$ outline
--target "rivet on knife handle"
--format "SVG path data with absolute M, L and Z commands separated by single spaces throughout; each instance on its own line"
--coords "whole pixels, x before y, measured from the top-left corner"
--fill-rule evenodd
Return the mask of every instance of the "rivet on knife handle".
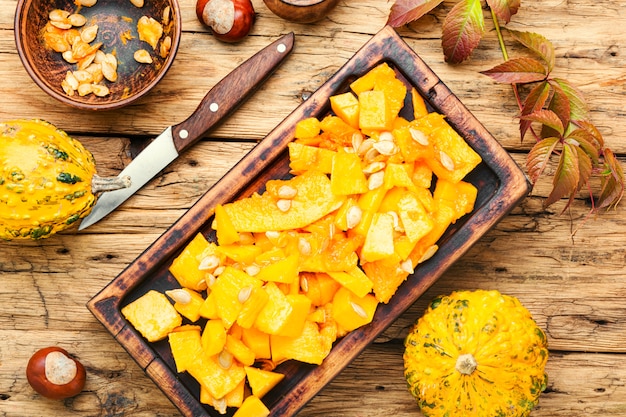
M 269 76 L 277 67 L 277 63 L 293 50 L 294 34 L 290 33 L 282 37 L 254 55 L 236 68 L 210 90 L 190 117 L 172 128 L 174 143 L 179 152 L 190 146 L 205 135 L 209 130 L 222 120 L 240 104 L 244 101 L 247 96 L 261 85 L 263 80 Z

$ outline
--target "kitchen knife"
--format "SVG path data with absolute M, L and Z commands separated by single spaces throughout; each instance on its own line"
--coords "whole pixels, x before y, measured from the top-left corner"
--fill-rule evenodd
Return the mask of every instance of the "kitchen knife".
M 120 205 L 173 161 L 184 151 L 206 135 L 208 131 L 225 118 L 276 69 L 293 48 L 294 34 L 289 33 L 267 46 L 236 68 L 220 81 L 208 92 L 194 112 L 187 119 L 180 123 L 167 128 L 142 151 L 124 168 L 119 177 L 129 176 L 132 184 L 127 188 L 106 192 L 100 195 L 90 214 L 82 220 L 79 230 L 86 228 L 102 219 Z

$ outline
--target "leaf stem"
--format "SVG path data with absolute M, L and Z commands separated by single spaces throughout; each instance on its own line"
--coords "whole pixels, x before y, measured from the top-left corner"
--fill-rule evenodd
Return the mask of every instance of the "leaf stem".
M 497 16 L 492 8 L 490 8 L 490 11 L 492 19 L 497 35 L 500 47 L 504 60 L 507 61 L 509 60 L 508 54 L 505 43 L 503 38 L 502 33 Z

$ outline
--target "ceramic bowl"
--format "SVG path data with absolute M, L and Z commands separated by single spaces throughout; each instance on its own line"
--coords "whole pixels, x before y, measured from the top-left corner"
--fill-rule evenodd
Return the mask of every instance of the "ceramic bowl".
M 27 72 L 37 85 L 48 94 L 63 103 L 82 109 L 105 110 L 123 107 L 145 95 L 163 78 L 175 59 L 181 35 L 181 18 L 178 0 L 84 0 L 82 6 L 79 0 L 18 0 L 15 18 L 15 40 L 19 56 Z M 89 67 L 90 55 L 94 52 L 94 63 L 100 61 L 102 54 L 95 54 L 95 49 L 115 56 L 116 74 L 99 81 L 97 74 L 95 81 L 76 76 L 78 83 L 106 86 L 108 93 L 101 87 L 83 87 L 79 89 L 72 78 L 66 81 L 68 72 L 72 73 Z M 163 33 L 152 42 L 143 35 L 145 30 L 138 31 L 138 23 L 143 16 L 152 19 L 162 27 Z M 134 57 L 135 52 L 142 49 L 151 55 L 152 63 L 138 62 Z M 76 32 L 87 46 L 78 46 Z M 97 72 L 93 66 L 88 70 Z M 140 8 L 138 1 L 144 1 Z M 63 52 L 65 48 L 71 52 Z

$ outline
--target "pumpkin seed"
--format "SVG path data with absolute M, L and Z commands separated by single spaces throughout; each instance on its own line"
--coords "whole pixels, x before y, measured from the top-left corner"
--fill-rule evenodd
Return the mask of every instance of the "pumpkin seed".
M 81 38 L 81 36 L 80 32 L 76 29 L 72 28 L 73 29 L 66 30 L 63 35 L 69 45 L 73 45 L 77 40 Z
M 100 64 L 106 59 L 106 55 L 102 50 L 98 50 L 97 52 L 96 50 L 96 55 L 94 59 L 94 63 Z
M 76 27 L 80 27 L 86 24 L 87 20 L 84 16 L 80 14 L 74 13 L 75 14 L 70 14 L 67 18 L 67 19 L 72 26 Z
M 291 186 L 287 185 L 284 185 L 279 188 L 277 192 L 277 196 L 282 199 L 293 199 L 297 194 L 297 189 Z
M 172 289 L 174 290 L 169 290 L 165 291 L 165 294 L 177 303 L 183 304 L 187 304 L 191 303 L 192 299 L 191 295 L 186 291 L 183 289 Z
M 77 90 L 79 96 L 85 96 L 92 93 L 93 91 L 93 85 L 89 83 L 82 83 L 84 84 L 80 84 Z
M 349 208 L 346 214 L 347 226 L 348 229 L 351 229 L 357 226 L 360 222 L 362 218 L 362 210 L 359 206 L 355 205 Z
M 248 275 L 253 276 L 257 275 L 260 271 L 260 267 L 257 265 L 250 265 L 245 268 L 245 271 Z
M 79 6 L 91 7 L 95 5 L 97 2 L 97 0 L 75 0 L 76 4 Z
M 225 270 L 225 266 L 221 265 L 220 265 L 213 271 L 213 275 L 216 277 L 217 277 Z
M 65 80 L 72 89 L 75 90 L 77 89 L 80 83 L 79 82 L 71 71 L 67 71 L 66 75 Z
M 99 27 L 95 24 L 86 27 L 81 31 L 80 32 L 80 37 L 82 41 L 89 44 L 95 40 L 97 36 Z
M 251 285 L 244 287 L 239 291 L 238 295 L 238 299 L 239 303 L 243 304 L 244 303 L 250 298 L 253 288 Z
M 223 415 L 227 413 L 227 401 L 225 397 L 224 397 L 217 399 L 213 399 L 213 403 L 212 405 L 219 414 Z
M 73 96 L 75 90 L 65 79 L 61 82 L 61 86 L 65 93 L 69 96 Z
M 79 70 L 83 70 L 87 68 L 94 61 L 95 57 L 95 53 L 92 53 L 79 60 L 77 64 Z
M 423 146 L 428 146 L 429 142 L 428 138 L 425 133 L 420 130 L 412 128 L 410 128 L 409 131 L 413 140 L 419 144 Z
M 134 58 L 137 62 L 142 63 L 149 64 L 153 62 L 152 58 L 147 50 L 143 49 L 138 49 L 140 50 L 135 51 L 133 55 Z
M 372 146 L 375 144 L 377 142 L 373 142 L 370 148 L 365 153 L 363 157 L 364 162 L 370 163 L 371 162 L 376 161 L 380 154 L 380 152 Z
M 400 265 L 401 270 L 406 272 L 410 274 L 414 273 L 414 270 L 412 262 L 410 259 L 408 259 L 403 262 Z
M 298 249 L 301 254 L 307 256 L 311 254 L 312 249 L 311 245 L 309 241 L 302 237 L 300 237 L 298 241 Z
M 46 32 L 44 35 L 45 44 L 47 45 L 56 52 L 61 53 L 71 49 L 71 45 L 63 35 L 59 35 L 58 33 Z
M 219 355 L 218 358 L 218 363 L 222 368 L 226 370 L 230 368 L 233 363 L 233 355 L 229 352 L 226 350 L 222 350 Z
M 144 0 L 130 0 L 131 4 L 132 4 L 136 7 L 139 8 L 143 7 L 144 3 Z
M 49 13 L 48 17 L 51 22 L 65 22 L 68 18 L 70 16 L 70 12 L 64 10 L 58 9 L 54 9 Z
M 60 21 L 52 20 L 51 19 L 50 24 L 60 29 L 68 29 L 72 28 L 72 24 L 68 20 Z
M 201 261 L 199 266 L 198 267 L 199 270 L 203 271 L 216 270 L 216 269 L 220 264 L 220 259 L 218 256 L 214 255 L 209 255 L 204 257 Z
M 387 214 L 389 214 L 393 219 L 393 226 L 395 231 L 400 232 L 404 232 L 404 229 L 400 223 L 400 220 L 398 214 L 394 211 L 388 211 Z
M 73 75 L 79 83 L 80 84 L 91 83 L 93 80 L 93 75 L 89 72 L 85 70 L 77 70 L 72 73 Z
M 118 76 L 116 69 L 117 64 L 117 60 L 113 56 L 113 60 L 109 59 L 109 54 L 106 54 L 104 61 L 100 64 L 103 76 L 109 81 L 114 82 L 117 80 Z
M 281 212 L 288 212 L 291 207 L 291 200 L 289 199 L 279 199 L 276 203 L 276 204 L 278 208 Z
M 360 132 L 356 132 L 352 134 L 351 142 L 353 150 L 358 153 L 359 149 L 362 144 L 364 140 L 363 136 Z
M 359 317 L 366 319 L 367 317 L 367 313 L 363 307 L 356 303 L 352 301 L 351 300 L 350 304 L 352 308 Z
M 369 164 L 364 168 L 363 167 L 363 171 L 366 175 L 375 173 L 380 171 L 384 169 L 386 165 L 385 162 L 380 161 L 376 161 Z
M 161 58 L 166 58 L 168 55 L 171 49 L 171 45 L 172 41 L 171 37 L 169 35 L 165 37 L 164 37 L 161 43 L 159 51 L 160 53 Z
M 307 293 L 309 289 L 308 280 L 306 277 L 307 276 L 302 275 L 300 279 L 300 286 L 301 290 L 305 293 Z
M 108 87 L 104 85 L 98 84 L 92 84 L 92 89 L 94 94 L 99 97 L 104 97 L 111 93 Z
M 78 62 L 78 60 L 74 58 L 73 54 L 71 50 L 68 50 L 62 53 L 62 55 L 63 59 L 67 62 L 71 64 L 74 64 Z
M 384 171 L 380 171 L 374 173 L 369 176 L 368 181 L 368 188 L 369 190 L 373 190 L 378 188 L 382 186 L 384 182 Z
M 398 148 L 393 141 L 386 140 L 382 140 L 373 144 L 373 148 L 377 150 L 380 154 L 387 156 L 390 156 L 395 154 L 398 152 Z
M 387 131 L 384 131 L 379 134 L 379 141 L 389 141 L 393 142 L 394 138 L 393 134 L 392 133 Z
M 424 262 L 429 259 L 436 253 L 438 249 L 438 245 L 434 244 L 436 245 L 431 245 L 425 252 L 417 262 L 418 264 Z
M 440 151 L 440 161 L 443 167 L 449 171 L 454 171 L 455 167 L 455 164 L 451 157 L 446 153 L 444 151 Z
M 363 140 L 363 141 L 359 146 L 357 152 L 357 154 L 362 155 L 366 154 L 370 149 L 372 149 L 373 144 L 377 141 L 373 140 L 375 139 L 370 138 Z
M 162 23 L 165 27 L 166 26 L 169 24 L 171 16 L 171 10 L 170 6 L 166 6 L 163 10 L 162 15 Z

